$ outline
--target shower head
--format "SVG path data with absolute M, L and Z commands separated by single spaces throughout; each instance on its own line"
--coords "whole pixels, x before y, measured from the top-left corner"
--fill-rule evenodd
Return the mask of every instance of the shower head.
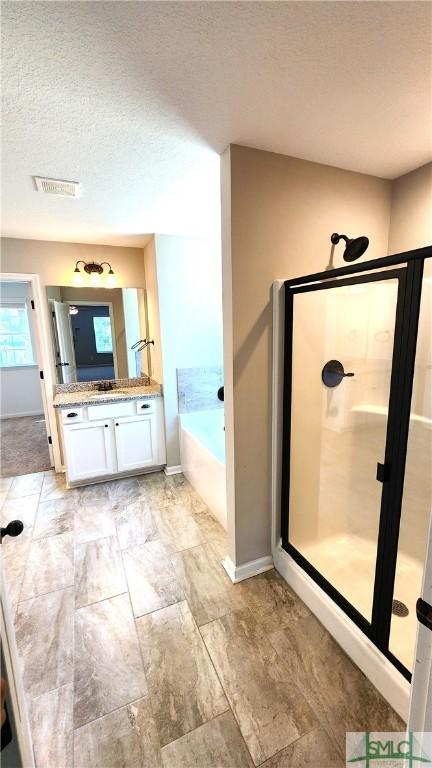
M 350 262 L 354 261 L 364 254 L 368 247 L 369 243 L 369 239 L 365 236 L 361 236 L 357 238 L 353 239 L 348 238 L 346 235 L 334 233 L 331 236 L 331 242 L 335 245 L 339 243 L 340 239 L 345 240 L 346 245 L 343 257 L 345 261 Z

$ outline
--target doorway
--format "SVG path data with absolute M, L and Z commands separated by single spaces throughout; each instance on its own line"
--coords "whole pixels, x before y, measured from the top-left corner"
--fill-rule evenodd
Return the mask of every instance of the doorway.
M 42 389 L 37 356 L 37 335 L 33 315 L 33 305 L 31 282 L 16 280 L 0 280 L 0 374 L 1 382 L 0 435 L 1 440 L 0 457 L 0 470 L 2 478 L 49 470 L 52 465 L 48 441 L 48 435 L 45 417 L 44 394 Z

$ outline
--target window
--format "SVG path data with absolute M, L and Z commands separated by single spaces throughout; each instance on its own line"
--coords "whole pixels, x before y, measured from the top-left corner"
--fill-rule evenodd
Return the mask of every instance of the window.
M 0 367 L 30 366 L 35 364 L 33 352 L 27 307 L 25 301 L 18 301 L 4 302 L 0 303 Z
M 94 330 L 95 334 L 96 348 L 97 353 L 112 353 L 113 349 L 110 317 L 93 317 Z

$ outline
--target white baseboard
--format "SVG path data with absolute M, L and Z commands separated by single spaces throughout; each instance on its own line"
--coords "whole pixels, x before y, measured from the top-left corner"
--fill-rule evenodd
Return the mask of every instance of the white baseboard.
M 172 466 L 166 466 L 164 469 L 164 473 L 168 476 L 169 476 L 182 473 L 182 469 L 181 465 L 174 465 Z
M 342 648 L 402 718 L 406 723 L 408 717 L 410 684 L 373 644 L 366 636 L 331 599 L 282 548 L 278 546 L 273 553 L 275 567 L 295 592 L 324 626 Z
M 262 557 L 245 563 L 239 566 L 235 566 L 230 557 L 226 556 L 222 561 L 222 565 L 233 583 L 237 583 L 244 580 L 274 568 L 273 559 L 271 556 Z
M 143 478 L 147 475 L 162 471 L 163 467 L 161 464 L 147 469 L 138 469 L 120 473 L 118 472 L 109 475 L 105 475 L 94 478 L 87 478 L 75 483 L 67 482 L 67 488 L 74 488 L 83 487 L 91 485 L 98 485 L 98 484 L 113 480 L 119 480 L 129 478 Z M 66 471 L 66 469 L 63 465 L 57 472 Z
M 25 417 L 36 416 L 40 416 L 41 418 L 45 418 L 43 413 L 42 413 L 38 410 L 36 411 L 28 411 L 6 414 L 1 414 L 0 418 L 1 420 L 6 419 Z

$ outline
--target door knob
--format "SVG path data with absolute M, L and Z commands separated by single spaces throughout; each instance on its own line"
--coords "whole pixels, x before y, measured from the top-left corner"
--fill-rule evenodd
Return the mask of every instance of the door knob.
M 10 537 L 15 537 L 21 534 L 24 528 L 24 524 L 19 520 L 11 520 L 6 527 L 0 527 L 0 537 L 2 538 L 7 535 L 12 536 Z

